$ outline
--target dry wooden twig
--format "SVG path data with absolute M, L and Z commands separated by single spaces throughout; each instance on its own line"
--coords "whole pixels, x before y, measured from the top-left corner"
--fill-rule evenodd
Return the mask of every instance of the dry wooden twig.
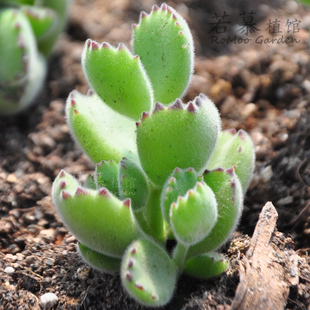
M 240 265 L 240 282 L 237 288 L 235 297 L 231 309 L 234 310 L 251 310 L 255 309 L 272 310 L 283 310 L 287 301 L 290 286 L 297 285 L 299 280 L 298 271 L 298 257 L 292 249 L 288 246 L 288 243 L 283 234 L 276 231 L 276 223 L 278 216 L 276 209 L 271 202 L 267 202 L 262 210 L 252 238 L 250 247 Z

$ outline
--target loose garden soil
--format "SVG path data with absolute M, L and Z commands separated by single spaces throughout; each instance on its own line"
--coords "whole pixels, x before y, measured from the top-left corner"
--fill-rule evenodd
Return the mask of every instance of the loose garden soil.
M 193 99 L 201 92 L 209 96 L 220 110 L 224 128 L 246 129 L 254 141 L 257 160 L 253 179 L 245 198 L 244 212 L 237 231 L 222 251 L 230 258 L 231 268 L 219 278 L 205 281 L 181 277 L 172 302 L 162 309 L 260 309 L 310 309 L 310 198 L 310 70 L 309 41 L 310 11 L 294 1 L 279 0 L 275 1 L 223 1 L 183 0 L 185 1 L 166 1 L 185 17 L 193 31 L 196 48 L 195 73 L 184 102 Z M 55 211 L 51 198 L 51 185 L 61 168 L 83 181 L 88 173 L 93 171 L 94 165 L 73 142 L 66 124 L 64 109 L 67 96 L 74 89 L 87 93 L 88 86 L 81 69 L 80 59 L 85 39 L 91 38 L 100 42 L 107 41 L 116 46 L 120 41 L 130 46 L 131 24 L 137 22 L 141 10 L 150 11 L 152 5 L 159 2 L 152 0 L 76 0 L 72 7 L 66 33 L 62 34 L 49 63 L 49 71 L 45 88 L 32 106 L 20 115 L 0 118 L 0 309 L 41 309 L 40 297 L 47 292 L 55 293 L 59 302 L 51 309 L 143 309 L 124 293 L 118 276 L 106 275 L 92 269 L 81 260 L 76 251 L 76 239 L 66 230 Z M 6 267 L 13 267 L 11 274 Z

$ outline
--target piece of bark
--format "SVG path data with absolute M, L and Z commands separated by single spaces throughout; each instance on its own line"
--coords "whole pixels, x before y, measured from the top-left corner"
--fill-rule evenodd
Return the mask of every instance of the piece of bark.
M 292 243 L 290 239 L 285 237 L 283 234 L 276 231 L 276 223 L 278 215 L 276 210 L 271 202 L 267 202 L 261 213 L 252 238 L 250 247 L 247 252 L 240 265 L 240 282 L 237 288 L 235 297 L 230 310 L 256 310 L 260 309 L 267 310 L 284 310 L 287 300 L 290 286 L 297 285 L 299 280 L 298 271 L 298 257 L 292 248 Z

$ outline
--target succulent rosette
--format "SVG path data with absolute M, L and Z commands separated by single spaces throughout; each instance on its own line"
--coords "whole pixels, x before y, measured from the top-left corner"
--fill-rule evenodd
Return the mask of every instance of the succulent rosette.
M 178 279 L 182 273 L 201 278 L 217 277 L 229 267 L 228 260 L 216 250 L 225 243 L 238 224 L 243 206 L 243 198 L 252 176 L 255 156 L 252 142 L 247 132 L 231 130 L 222 131 L 219 113 L 213 102 L 202 94 L 186 104 L 182 100 L 193 72 L 194 50 L 192 35 L 184 19 L 169 6 L 163 3 L 160 8 L 155 5 L 150 14 L 141 13 L 139 24 L 133 25 L 132 52 L 122 44 L 115 48 L 109 44 L 86 40 L 82 58 L 82 67 L 92 89 L 86 96 L 74 90 L 67 100 L 66 116 L 72 136 L 96 165 L 94 174 L 89 176 L 83 185 L 65 171 L 60 172 L 53 185 L 52 196 L 57 210 L 66 227 L 75 235 L 79 242 L 78 249 L 83 259 L 95 268 L 108 273 L 119 272 L 124 288 L 133 299 L 146 306 L 163 306 L 171 300 Z
M 0 114 L 12 114 L 21 111 L 31 103 L 41 90 L 44 82 L 47 70 L 47 58 L 56 41 L 58 35 L 64 28 L 68 11 L 69 4 L 69 0 L 38 1 L 32 0 L 27 1 L 19 0 L 0 0 L 0 104 Z

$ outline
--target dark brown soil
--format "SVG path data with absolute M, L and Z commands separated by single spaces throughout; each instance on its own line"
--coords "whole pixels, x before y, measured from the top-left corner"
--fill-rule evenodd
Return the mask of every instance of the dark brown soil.
M 242 309 L 242 305 L 236 308 L 235 298 L 237 286 L 246 279 L 245 263 L 249 256 L 250 240 L 262 208 L 268 200 L 273 202 L 278 214 L 277 231 L 273 232 L 272 248 L 296 259 L 296 270 L 284 260 L 280 260 L 280 264 L 295 280 L 286 282 L 289 288 L 285 309 L 310 309 L 310 259 L 308 255 L 310 240 L 310 73 L 309 40 L 310 12 L 295 1 L 257 1 L 250 4 L 246 1 L 216 1 L 183 0 L 185 1 L 167 1 L 187 19 L 194 34 L 196 49 L 196 65 L 192 84 L 184 101 L 192 99 L 201 92 L 211 97 L 220 110 L 224 128 L 242 128 L 249 132 L 255 144 L 257 159 L 253 180 L 245 198 L 245 205 L 242 220 L 230 243 L 223 250 L 231 260 L 231 268 L 227 273 L 212 281 L 199 281 L 183 277 L 179 281 L 174 300 L 165 309 Z M 132 23 L 137 22 L 141 10 L 148 12 L 156 1 L 115 0 L 76 0 L 72 7 L 67 32 L 62 35 L 50 61 L 50 68 L 45 88 L 33 106 L 20 115 L 0 118 L 0 309 L 41 309 L 40 297 L 47 292 L 54 292 L 60 300 L 52 309 L 144 309 L 128 298 L 123 291 L 118 276 L 104 275 L 85 265 L 76 252 L 76 240 L 64 227 L 56 214 L 50 195 L 52 182 L 62 167 L 82 180 L 95 166 L 74 144 L 64 118 L 64 105 L 69 92 L 75 89 L 85 93 L 88 88 L 80 66 L 80 58 L 85 39 L 91 38 L 100 42 L 107 41 L 115 45 L 122 41 L 129 47 Z M 235 36 L 242 20 L 242 11 L 249 12 L 253 10 L 257 31 L 248 34 L 249 42 L 216 43 L 212 37 L 217 35 L 219 40 Z M 214 11 L 220 15 L 227 14 L 227 33 L 218 34 L 214 33 Z M 268 22 L 279 20 L 282 32 L 269 34 Z M 288 32 L 287 20 L 300 22 L 294 32 Z M 270 39 L 260 44 L 256 40 L 259 35 Z M 14 267 L 13 273 L 4 272 L 6 267 Z M 282 39 L 271 44 L 271 38 Z

